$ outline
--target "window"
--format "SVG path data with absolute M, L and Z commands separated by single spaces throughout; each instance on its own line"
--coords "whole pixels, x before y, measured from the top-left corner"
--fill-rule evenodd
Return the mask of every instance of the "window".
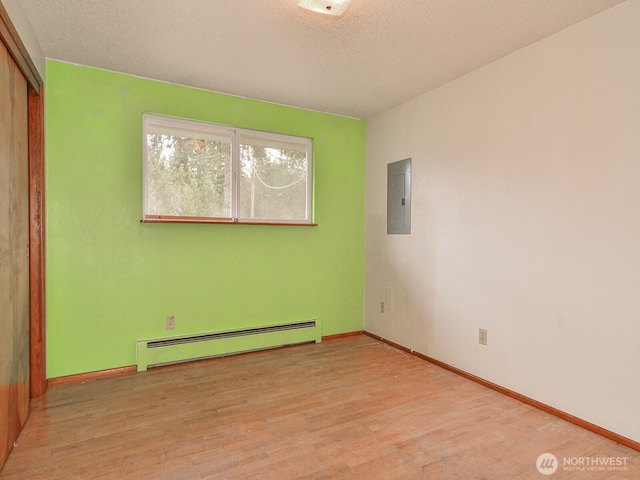
M 311 206 L 312 190 L 311 139 L 241 129 L 144 113 L 143 118 L 144 196 L 143 221 L 284 224 L 312 224 Z

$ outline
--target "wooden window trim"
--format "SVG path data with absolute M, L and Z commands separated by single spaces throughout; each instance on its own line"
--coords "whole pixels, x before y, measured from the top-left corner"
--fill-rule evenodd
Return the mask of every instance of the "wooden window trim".
M 182 216 L 172 216 L 148 215 L 140 221 L 143 223 L 178 223 L 201 224 L 216 224 L 239 225 L 260 225 L 283 226 L 303 226 L 301 227 L 317 226 L 317 223 L 297 222 L 282 222 L 260 221 L 240 221 L 230 218 L 206 217 Z

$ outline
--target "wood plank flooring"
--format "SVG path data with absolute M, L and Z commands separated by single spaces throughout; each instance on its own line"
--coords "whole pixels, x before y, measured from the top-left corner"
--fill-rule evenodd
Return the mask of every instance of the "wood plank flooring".
M 640 479 L 639 453 L 367 337 L 359 336 L 313 344 L 167 367 L 84 382 L 50 387 L 46 396 L 33 400 L 32 413 L 0 476 L 4 479 L 354 479 Z M 615 457 L 624 459 L 624 470 L 565 470 L 562 464 L 554 474 L 545 478 L 535 467 L 539 454 L 552 452 L 561 463 L 566 459 Z

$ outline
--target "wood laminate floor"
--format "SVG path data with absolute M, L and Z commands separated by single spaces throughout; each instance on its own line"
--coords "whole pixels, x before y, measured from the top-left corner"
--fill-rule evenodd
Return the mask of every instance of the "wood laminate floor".
M 50 387 L 46 396 L 32 401 L 32 413 L 0 476 L 4 479 L 348 479 L 640 479 L 639 453 L 367 337 L 359 336 L 313 344 L 167 367 L 84 382 Z M 543 476 L 535 465 L 540 453 L 553 453 L 560 462 L 592 462 L 594 458 L 615 458 L 624 463 L 613 470 L 561 465 L 553 475 Z

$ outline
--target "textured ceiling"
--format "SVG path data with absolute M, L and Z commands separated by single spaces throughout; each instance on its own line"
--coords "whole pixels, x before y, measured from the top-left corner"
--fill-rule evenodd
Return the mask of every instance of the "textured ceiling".
M 358 118 L 367 118 L 419 95 L 617 4 L 622 0 L 354 0 L 344 15 L 338 18 L 305 11 L 297 6 L 298 0 L 22 0 L 45 55 L 50 58 L 246 97 Z

